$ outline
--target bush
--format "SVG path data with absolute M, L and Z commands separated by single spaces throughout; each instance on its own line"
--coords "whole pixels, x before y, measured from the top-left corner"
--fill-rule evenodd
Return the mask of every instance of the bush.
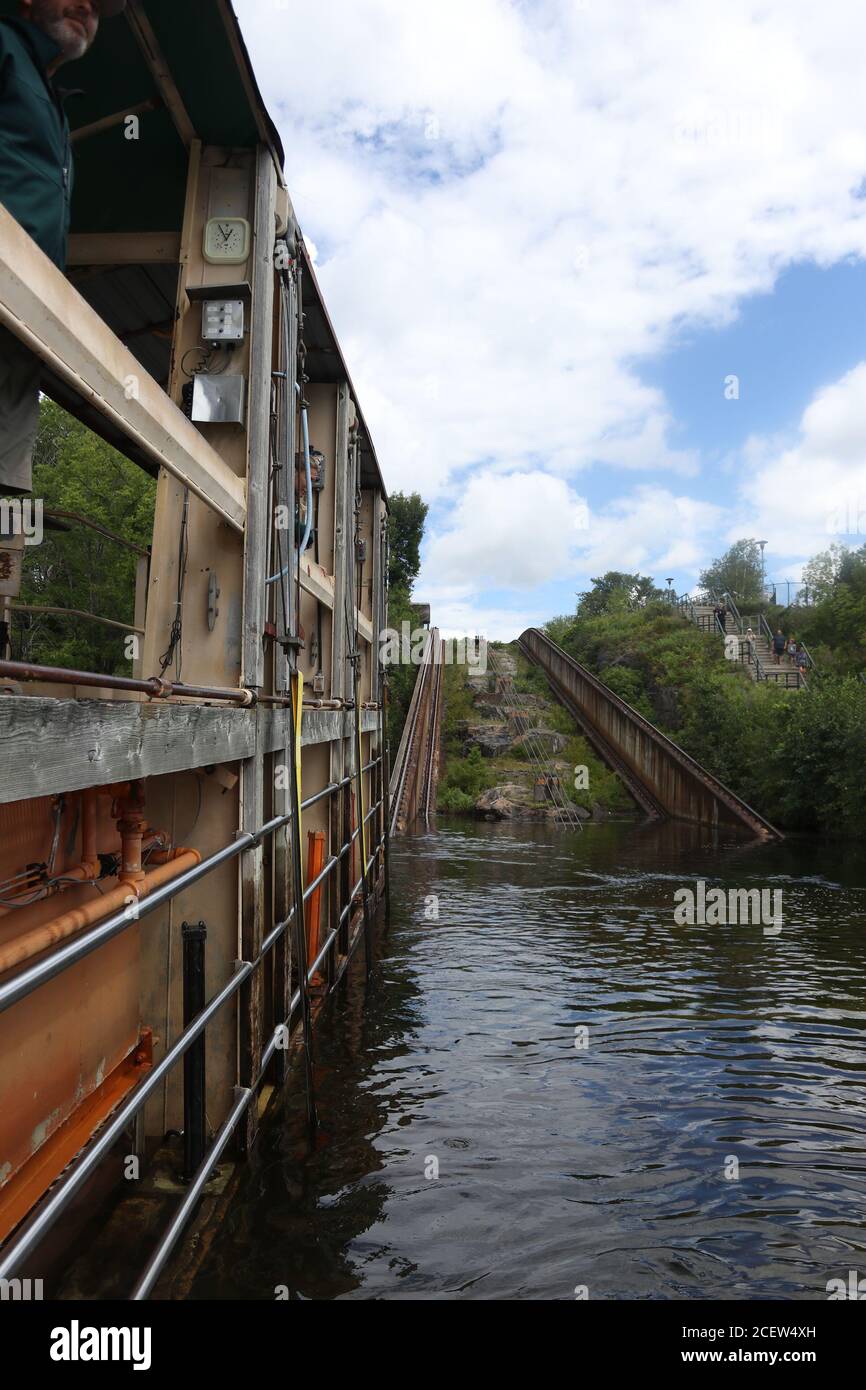
M 752 682 L 746 672 L 726 661 L 721 641 L 699 630 L 663 605 L 652 604 L 639 611 L 613 611 L 585 621 L 555 619 L 557 642 L 660 728 L 674 736 L 682 748 L 779 827 L 844 836 L 862 835 L 866 829 L 866 780 L 860 771 L 866 763 L 866 684 L 851 676 L 827 674 L 813 677 L 800 692 Z M 678 720 L 674 729 L 653 713 L 653 696 L 662 688 L 676 689 Z

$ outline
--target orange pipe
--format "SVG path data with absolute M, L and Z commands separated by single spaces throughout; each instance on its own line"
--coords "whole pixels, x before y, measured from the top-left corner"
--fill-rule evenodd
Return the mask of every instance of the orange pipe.
M 320 930 L 322 885 L 319 885 L 312 893 L 306 905 L 306 947 L 308 964 L 312 962 L 318 953 Z M 325 833 L 320 831 L 308 831 L 308 858 L 307 881 L 311 884 L 318 876 L 324 867 L 325 851 Z M 322 978 L 318 971 L 313 983 L 321 983 Z
M 82 863 L 63 872 L 63 877 L 85 881 L 98 878 L 101 872 L 101 867 L 96 846 L 96 803 L 97 789 L 89 788 L 81 792 L 82 804 Z
M 117 827 L 121 837 L 121 868 L 118 876 L 120 881 L 129 885 L 137 895 L 145 878 L 142 862 L 142 846 L 144 834 L 147 827 L 143 813 L 144 802 L 140 783 L 132 783 L 128 794 L 118 798 L 116 803 Z
M 84 927 L 95 924 L 128 904 L 130 896 L 146 897 L 153 890 L 201 862 L 201 854 L 195 850 L 176 850 L 177 857 L 155 869 L 138 885 L 123 883 L 87 903 L 60 915 L 7 943 L 0 951 L 0 973 L 7 971 L 72 935 Z

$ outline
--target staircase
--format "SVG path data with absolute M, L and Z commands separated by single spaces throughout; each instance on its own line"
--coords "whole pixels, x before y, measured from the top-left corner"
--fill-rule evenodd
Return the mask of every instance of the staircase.
M 768 680 L 788 688 L 799 689 L 807 685 L 804 672 L 792 665 L 787 655 L 777 656 L 772 647 L 772 635 L 763 615 L 741 616 L 732 599 L 725 595 L 728 611 L 724 635 L 716 618 L 713 603 L 704 604 L 693 602 L 688 606 L 687 614 L 702 630 L 717 634 L 725 643 L 726 654 L 730 660 L 744 665 L 755 682 Z M 753 637 L 747 638 L 746 633 L 751 629 Z

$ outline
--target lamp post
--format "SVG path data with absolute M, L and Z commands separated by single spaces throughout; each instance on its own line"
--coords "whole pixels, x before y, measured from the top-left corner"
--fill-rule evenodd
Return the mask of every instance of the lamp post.
M 761 598 L 764 603 L 766 596 L 765 564 L 764 557 L 764 550 L 767 543 L 766 539 L 757 541 L 761 551 Z
M 666 578 L 666 582 L 668 586 L 668 596 L 669 602 L 673 603 L 673 596 L 671 587 L 673 582 L 673 577 Z

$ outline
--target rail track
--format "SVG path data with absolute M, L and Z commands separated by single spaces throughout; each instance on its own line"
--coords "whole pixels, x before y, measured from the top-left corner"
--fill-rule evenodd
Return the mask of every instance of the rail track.
M 438 748 L 442 701 L 442 678 L 441 641 L 438 629 L 431 629 L 411 699 L 390 782 L 391 821 L 389 834 L 396 835 L 422 817 L 427 825 L 435 806 L 436 785 L 438 778 Z
M 441 655 L 441 643 L 437 631 L 434 636 L 433 669 L 431 678 L 430 703 L 428 719 L 429 726 L 424 759 L 424 771 L 421 787 L 420 810 L 423 815 L 425 825 L 429 825 L 431 814 L 435 811 L 436 789 L 438 779 L 439 737 L 443 681 Z

